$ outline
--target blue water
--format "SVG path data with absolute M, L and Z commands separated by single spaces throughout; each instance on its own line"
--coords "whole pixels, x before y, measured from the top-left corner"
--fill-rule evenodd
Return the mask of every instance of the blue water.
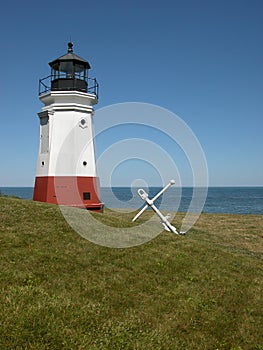
M 207 196 L 203 211 L 209 213 L 222 213 L 245 214 L 263 214 L 263 187 L 209 187 Z M 138 209 L 145 203 L 139 197 L 135 188 L 131 189 L 128 187 L 115 187 L 111 188 L 101 188 L 100 198 L 104 202 L 106 207 L 113 208 L 131 208 Z M 172 211 L 177 211 L 177 210 L 185 212 L 188 208 L 191 201 L 193 190 L 192 188 L 183 188 L 180 196 L 181 189 L 170 187 L 165 193 L 165 195 L 156 202 L 157 206 L 161 205 L 161 209 Z M 16 196 L 25 199 L 32 199 L 33 193 L 33 187 L 0 187 L 1 194 L 11 196 Z M 149 192 L 149 197 L 152 198 L 155 194 L 159 192 L 161 188 L 157 187 L 151 187 L 145 191 Z M 201 194 L 202 189 L 199 189 Z

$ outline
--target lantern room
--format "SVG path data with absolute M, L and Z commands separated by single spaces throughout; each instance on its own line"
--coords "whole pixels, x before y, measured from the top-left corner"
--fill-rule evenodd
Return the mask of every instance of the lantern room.
M 89 62 L 83 59 L 77 55 L 73 53 L 73 43 L 69 41 L 68 46 L 68 52 L 64 55 L 48 63 L 51 68 L 51 75 L 39 81 L 39 95 L 40 95 L 49 91 L 81 91 L 81 92 L 94 94 L 98 96 L 98 85 L 96 79 L 88 77 L 88 70 L 91 68 Z

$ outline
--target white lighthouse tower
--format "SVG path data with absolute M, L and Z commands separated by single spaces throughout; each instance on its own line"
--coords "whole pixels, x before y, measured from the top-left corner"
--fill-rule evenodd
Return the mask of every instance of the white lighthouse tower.
M 73 53 L 73 45 L 70 41 L 68 45 L 68 53 L 49 63 L 52 75 L 39 81 L 39 98 L 44 105 L 38 114 L 40 121 L 40 142 L 33 200 L 38 201 L 84 208 L 97 211 L 103 208 L 98 196 L 99 182 L 96 172 L 95 156 L 93 134 L 93 121 L 94 111 L 93 107 L 98 101 L 98 85 L 95 78 L 88 78 L 89 63 Z

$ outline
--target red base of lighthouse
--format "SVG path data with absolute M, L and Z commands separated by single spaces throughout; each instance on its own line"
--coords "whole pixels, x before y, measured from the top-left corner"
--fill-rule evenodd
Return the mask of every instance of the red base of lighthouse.
M 41 177 L 36 177 L 35 182 L 34 192 L 33 199 L 35 201 L 45 202 L 53 204 L 63 205 L 75 207 L 89 209 L 87 210 L 101 211 L 103 207 L 103 203 L 100 202 L 97 191 L 98 185 L 98 178 L 94 177 L 87 177 L 65 176 L 45 176 Z

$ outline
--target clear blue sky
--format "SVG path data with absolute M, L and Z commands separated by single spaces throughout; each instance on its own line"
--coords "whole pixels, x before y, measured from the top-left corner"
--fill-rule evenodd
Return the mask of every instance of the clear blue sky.
M 89 61 L 92 68 L 89 75 L 96 76 L 100 84 L 100 99 L 97 108 L 120 102 L 145 102 L 159 105 L 174 112 L 186 122 L 197 136 L 205 152 L 209 168 L 210 186 L 234 185 L 263 186 L 263 20 L 263 2 L 259 0 L 197 0 L 152 1 L 148 0 L 122 1 L 82 1 L 5 1 L 1 6 L 0 34 L 1 60 L 0 97 L 1 102 L 0 155 L 1 168 L 0 177 L 0 186 L 33 186 L 36 166 L 39 137 L 39 121 L 36 113 L 42 109 L 38 96 L 38 79 L 50 74 L 48 63 L 66 52 L 69 38 L 74 42 L 74 52 Z M 97 146 L 98 152 L 102 152 L 106 144 L 100 136 Z

